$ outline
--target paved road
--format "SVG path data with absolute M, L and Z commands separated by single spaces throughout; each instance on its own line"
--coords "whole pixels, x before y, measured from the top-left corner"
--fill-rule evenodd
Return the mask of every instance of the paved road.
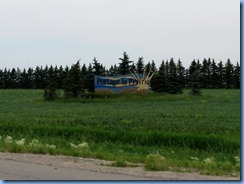
M 101 173 L 92 171 L 76 169 L 62 168 L 61 167 L 57 168 L 50 166 L 43 165 L 32 163 L 28 163 L 10 160 L 1 160 L 0 158 L 0 179 L 3 180 L 152 180 L 152 178 L 143 178 L 126 175 L 103 173 Z

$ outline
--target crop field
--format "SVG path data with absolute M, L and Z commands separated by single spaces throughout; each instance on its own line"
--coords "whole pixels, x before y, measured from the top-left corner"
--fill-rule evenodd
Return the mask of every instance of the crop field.
M 71 99 L 60 98 L 54 101 L 43 101 L 43 90 L 0 90 L 0 151 L 67 155 L 89 157 L 116 161 L 114 166 L 135 166 L 139 163 L 143 163 L 146 170 L 170 170 L 180 172 L 198 171 L 203 174 L 224 175 L 238 175 L 240 170 L 240 90 L 203 90 L 203 96 L 197 97 L 190 96 L 187 90 L 181 95 L 158 94 L 154 93 L 146 94 L 127 94 L 107 96 L 103 95 L 85 98 Z

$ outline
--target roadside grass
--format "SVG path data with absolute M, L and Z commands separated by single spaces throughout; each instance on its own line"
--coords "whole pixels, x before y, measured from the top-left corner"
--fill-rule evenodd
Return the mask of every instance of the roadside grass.
M 155 94 L 157 93 L 132 95 L 124 94 L 120 95 L 84 97 L 77 99 L 69 99 L 61 98 L 54 101 L 44 101 L 42 98 L 43 90 L 0 90 L 0 151 L 6 152 L 56 154 L 96 158 L 115 161 L 113 166 L 126 167 L 135 166 L 139 163 L 143 163 L 146 170 L 168 170 L 181 172 L 192 171 L 197 171 L 203 174 L 220 175 L 235 175 L 240 173 L 240 90 L 203 90 L 203 97 L 191 97 L 186 90 L 183 95 Z

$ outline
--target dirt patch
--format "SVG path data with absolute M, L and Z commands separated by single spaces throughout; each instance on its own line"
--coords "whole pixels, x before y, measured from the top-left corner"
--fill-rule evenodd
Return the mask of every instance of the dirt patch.
M 150 171 L 145 171 L 142 164 L 137 167 L 115 167 L 109 166 L 114 162 L 109 161 L 87 158 L 75 157 L 55 155 L 28 154 L 10 153 L 0 153 L 0 159 L 7 160 L 13 160 L 23 162 L 34 163 L 44 165 L 52 166 L 57 168 L 61 167 L 66 168 L 78 169 L 94 171 L 104 173 L 124 174 L 127 175 L 141 177 L 146 177 L 158 180 L 240 180 L 240 177 L 221 176 L 217 176 L 201 175 L 197 172 L 187 173 L 183 173 L 164 171 L 156 171 L 158 172 Z

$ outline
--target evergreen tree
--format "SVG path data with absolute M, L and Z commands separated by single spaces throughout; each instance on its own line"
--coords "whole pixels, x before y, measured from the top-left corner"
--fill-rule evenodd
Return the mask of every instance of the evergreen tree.
M 181 91 L 182 93 L 185 86 L 185 68 L 183 66 L 181 61 L 180 60 L 179 58 L 176 68 L 178 82 L 179 84 L 178 83 L 180 90 L 181 88 Z
M 154 61 L 153 59 L 150 67 L 150 71 L 151 73 L 157 70 L 156 65 Z
M 66 77 L 64 88 L 64 92 L 66 97 L 69 97 L 78 98 L 82 91 L 82 84 L 81 73 L 79 61 L 74 65 L 73 64 L 68 73 L 67 79 Z
M 133 62 L 128 59 L 130 59 L 126 52 L 123 53 L 123 58 L 119 58 L 120 61 L 121 59 L 121 63 L 119 63 L 118 73 L 121 75 L 127 74 L 130 73 L 130 64 Z
M 0 68 L 0 89 L 3 89 L 4 87 L 4 74 L 2 70 Z
M 200 73 L 200 69 L 201 69 L 199 64 L 200 62 L 197 63 L 195 60 L 193 60 L 189 68 L 189 73 L 190 79 L 189 86 L 191 89 L 190 94 L 194 96 L 198 96 L 202 95 L 202 93 L 200 89 L 200 80 L 201 78 Z
M 56 74 L 58 75 L 56 77 L 57 81 L 57 89 L 62 89 L 63 87 L 64 82 L 66 78 L 65 72 L 62 66 L 61 66 L 57 69 L 55 70 L 57 70 Z
M 211 65 L 210 66 L 210 87 L 213 88 L 217 88 L 218 84 L 217 78 L 218 78 L 217 68 L 218 70 L 218 68 L 213 58 Z
M 81 69 L 81 73 L 82 85 L 82 93 L 84 93 L 86 88 L 85 84 L 87 79 L 87 69 L 85 64 L 84 63 Z
M 204 58 L 202 66 L 200 71 L 201 73 L 200 72 L 201 80 L 201 84 L 202 88 L 209 88 L 210 84 L 210 67 L 211 61 L 209 58 L 208 60 Z
M 233 80 L 234 84 L 234 88 L 239 89 L 240 89 L 240 77 L 241 79 L 240 72 L 240 67 L 238 61 L 236 65 L 234 68 L 234 79 Z
M 191 89 L 190 94 L 194 96 L 201 96 L 202 94 L 202 93 L 200 89 L 200 78 L 199 71 L 197 70 L 193 73 L 192 73 L 190 85 Z
M 182 86 L 181 85 L 178 79 L 177 74 L 177 68 L 175 63 L 172 57 L 169 64 L 169 74 L 167 82 L 168 82 L 167 91 L 168 93 L 173 94 L 178 94 L 183 92 Z
M 90 92 L 94 92 L 94 76 L 92 68 L 92 66 L 90 63 L 87 69 L 87 72 L 85 84 L 86 89 Z
M 166 88 L 166 79 L 165 68 L 165 64 L 163 60 L 162 62 L 157 73 L 156 73 L 155 77 L 152 78 L 151 83 L 152 90 L 156 92 L 164 92 L 166 91 L 165 86 Z
M 104 75 L 104 69 L 102 63 L 101 65 L 95 57 L 93 60 L 93 64 L 92 62 L 93 66 L 92 68 L 93 70 L 93 74 L 96 75 Z
M 37 66 L 34 72 L 33 87 L 35 89 L 41 89 L 42 85 L 41 87 L 42 81 L 42 72 L 39 66 Z
M 53 100 L 57 98 L 58 97 L 57 88 L 56 74 L 52 66 L 51 66 L 48 71 L 47 85 L 45 89 L 44 90 L 44 94 L 43 96 L 45 100 Z
M 17 74 L 15 68 L 13 68 L 10 73 L 9 80 L 9 87 L 10 89 L 14 89 L 17 88 Z
M 150 72 L 151 68 L 151 63 L 149 61 L 145 66 L 144 71 L 145 69 L 145 74 L 148 74 Z
M 27 89 L 33 89 L 34 88 L 33 84 L 34 80 L 34 73 L 32 68 L 28 68 L 27 73 L 26 83 L 27 87 L 26 85 Z
M 143 57 L 139 57 L 137 62 L 136 65 L 136 72 L 140 74 L 143 74 L 144 68 L 144 64 Z
M 233 87 L 233 66 L 230 60 L 231 59 L 228 59 L 225 65 L 225 86 L 226 88 L 230 88 Z
M 118 75 L 118 69 L 116 65 L 113 66 L 112 64 L 108 71 L 108 76 L 114 76 Z
M 217 76 L 218 76 L 216 80 L 217 80 L 217 84 L 218 88 L 223 88 L 224 86 L 224 67 L 222 62 L 221 60 L 218 64 L 217 72 Z

